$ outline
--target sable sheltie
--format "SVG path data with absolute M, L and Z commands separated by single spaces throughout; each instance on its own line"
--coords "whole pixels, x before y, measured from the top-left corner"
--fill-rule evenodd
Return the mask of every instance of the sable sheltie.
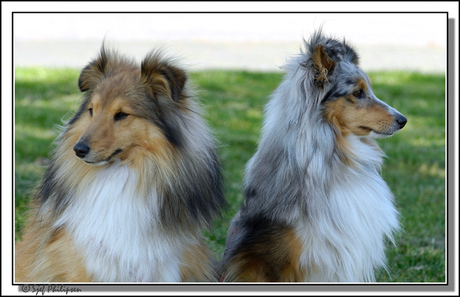
M 314 33 L 309 42 L 305 42 L 305 50 L 286 65 L 286 74 L 282 83 L 274 93 L 265 110 L 265 119 L 259 146 L 257 151 L 246 167 L 244 187 L 245 193 L 245 202 L 238 214 L 234 217 L 228 232 L 222 264 L 223 270 L 222 281 L 279 282 L 299 281 L 318 282 L 362 282 L 375 280 L 374 270 L 385 267 L 384 245 L 386 240 L 393 240 L 393 234 L 399 227 L 398 216 L 390 189 L 379 174 L 383 153 L 373 139 L 390 136 L 405 126 L 407 120 L 403 115 L 377 98 L 372 91 L 370 78 L 358 67 L 358 55 L 347 43 L 325 37 L 320 31 Z
M 56 142 L 55 152 L 34 197 L 35 209 L 22 240 L 16 247 L 15 282 L 151 282 L 216 281 L 215 261 L 201 234 L 202 228 L 210 227 L 213 218 L 219 215 L 225 203 L 222 192 L 220 165 L 216 152 L 215 142 L 200 112 L 193 90 L 184 71 L 156 50 L 147 55 L 140 65 L 102 46 L 99 56 L 83 69 L 78 80 L 78 87 L 86 96 L 76 113 L 64 127 Z

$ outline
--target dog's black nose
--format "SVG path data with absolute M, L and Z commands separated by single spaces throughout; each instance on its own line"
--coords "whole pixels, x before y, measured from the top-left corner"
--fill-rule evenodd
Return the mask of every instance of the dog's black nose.
M 401 129 L 405 126 L 407 122 L 407 118 L 406 117 L 402 115 L 398 115 L 398 118 L 397 116 L 396 120 L 399 125 L 400 130 Z
M 89 153 L 90 149 L 91 148 L 84 143 L 80 142 L 78 142 L 73 148 L 76 154 L 79 158 L 83 158 Z

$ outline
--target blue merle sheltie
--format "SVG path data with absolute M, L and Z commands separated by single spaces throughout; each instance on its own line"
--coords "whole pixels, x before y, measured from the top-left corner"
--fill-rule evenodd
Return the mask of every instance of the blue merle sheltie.
M 379 174 L 383 153 L 374 139 L 391 136 L 405 126 L 407 120 L 402 114 L 377 98 L 372 90 L 370 78 L 358 67 L 358 55 L 346 42 L 326 37 L 318 30 L 305 45 L 305 50 L 286 65 L 286 75 L 266 106 L 262 136 L 256 153 L 247 164 L 244 183 L 245 203 L 234 218 L 228 231 L 225 250 L 222 261 L 223 281 L 277 282 L 366 282 L 375 280 L 374 270 L 385 267 L 385 257 L 384 248 L 386 240 L 393 241 L 393 233 L 399 228 L 398 213 L 394 205 L 392 192 Z
M 201 114 L 195 91 L 188 80 L 186 72 L 170 59 L 166 59 L 159 51 L 151 51 L 140 64 L 102 46 L 99 56 L 83 69 L 78 80 L 78 88 L 85 93 L 84 99 L 76 113 L 65 125 L 57 140 L 54 154 L 34 197 L 34 211 L 21 242 L 16 247 L 15 282 L 154 282 L 213 281 L 218 278 L 215 271 L 216 262 L 201 233 L 202 229 L 209 227 L 224 205 L 220 167 L 214 139 Z

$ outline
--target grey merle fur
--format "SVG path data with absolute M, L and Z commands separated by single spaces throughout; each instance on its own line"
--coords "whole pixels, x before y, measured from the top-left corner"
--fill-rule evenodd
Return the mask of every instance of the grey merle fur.
M 344 41 L 326 37 L 319 31 L 313 34 L 310 40 L 304 42 L 305 50 L 286 65 L 286 74 L 283 81 L 272 96 L 265 108 L 266 116 L 258 149 L 246 167 L 244 183 L 245 202 L 233 220 L 228 232 L 226 247 L 222 262 L 224 270 L 229 262 L 243 246 L 255 240 L 249 225 L 254 224 L 254 220 L 263 221 L 266 229 L 272 229 L 278 226 L 286 226 L 299 219 L 313 222 L 319 210 L 324 208 L 323 201 L 327 201 L 329 184 L 336 178 L 336 173 L 347 165 L 341 162 L 339 154 L 336 149 L 336 139 L 335 128 L 323 118 L 323 103 L 351 93 L 355 83 L 355 78 L 363 77 L 364 73 L 357 67 L 359 59 L 354 49 Z M 335 63 L 326 71 L 327 79 L 321 82 L 318 77 L 322 75 L 321 69 L 317 69 L 312 58 L 317 50 L 320 45 L 330 60 Z M 291 86 L 294 82 L 299 88 Z

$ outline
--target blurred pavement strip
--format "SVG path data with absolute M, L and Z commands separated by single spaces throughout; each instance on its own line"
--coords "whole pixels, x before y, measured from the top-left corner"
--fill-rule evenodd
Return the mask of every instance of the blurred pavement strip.
M 120 53 L 136 57 L 138 62 L 151 50 L 155 48 L 163 48 L 166 55 L 177 58 L 191 71 L 210 69 L 261 71 L 281 71 L 280 67 L 291 57 L 298 54 L 302 45 L 301 38 L 298 42 L 288 41 L 214 41 L 210 40 L 160 41 L 136 41 L 116 40 L 112 38 L 105 41 L 107 47 L 117 49 Z M 354 44 L 352 39 L 348 41 L 357 49 L 360 56 L 360 65 L 366 71 L 394 70 L 415 71 L 426 73 L 444 73 L 446 61 L 445 48 L 435 44 L 431 46 L 403 45 Z M 96 57 L 101 46 L 103 40 L 73 40 L 20 40 L 15 42 L 14 55 L 16 67 L 34 67 L 32 66 L 82 68 L 92 59 Z

